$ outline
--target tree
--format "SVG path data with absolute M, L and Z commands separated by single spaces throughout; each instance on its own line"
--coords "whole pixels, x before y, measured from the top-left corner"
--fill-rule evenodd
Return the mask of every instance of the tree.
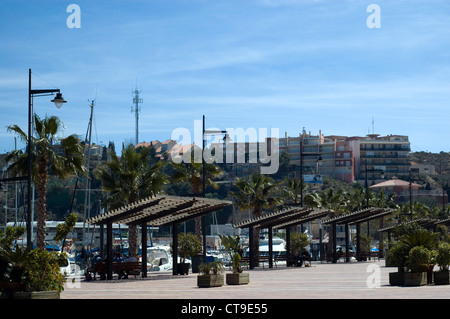
M 72 213 L 65 219 L 64 223 L 58 224 L 56 228 L 57 228 L 57 230 L 53 240 L 58 241 L 62 241 L 62 245 L 61 246 L 63 250 L 65 243 L 65 241 L 67 236 L 76 224 L 77 219 L 77 215 L 73 213 Z
M 192 189 L 194 196 L 201 196 L 203 188 L 203 179 L 202 175 L 203 169 L 203 164 L 192 161 L 189 163 L 176 163 L 172 162 L 171 164 L 174 170 L 172 176 L 173 181 L 178 183 L 181 182 L 188 182 Z M 218 185 L 213 181 L 213 178 L 217 178 L 222 174 L 222 170 L 216 165 L 207 163 L 205 166 L 206 177 L 205 180 L 206 184 L 205 187 L 211 186 L 215 189 L 218 189 Z M 195 231 L 196 235 L 200 240 L 202 235 L 201 226 L 201 220 L 198 216 L 195 220 Z
M 305 183 L 301 183 L 299 180 L 295 179 L 286 179 L 285 182 L 286 184 L 282 191 L 284 200 L 286 202 L 293 205 L 297 205 L 301 203 L 302 189 L 303 187 L 303 194 L 305 191 L 306 187 Z
M 35 113 L 34 118 L 35 136 L 32 136 L 32 179 L 36 186 L 38 195 L 37 206 L 37 239 L 36 245 L 38 248 L 45 249 L 45 238 L 46 228 L 45 224 L 47 215 L 46 201 L 47 185 L 49 178 L 49 171 L 60 178 L 65 178 L 70 175 L 80 172 L 85 173 L 85 157 L 83 148 L 75 134 L 60 139 L 58 136 L 62 129 L 63 125 L 59 118 L 55 116 L 46 117 L 42 120 Z M 28 174 L 27 168 L 28 158 L 28 154 L 20 151 L 13 151 L 7 155 L 6 160 L 13 163 L 8 168 L 8 172 L 13 176 L 23 175 L 24 176 Z M 23 141 L 28 142 L 28 136 L 18 125 L 10 125 L 7 130 L 17 133 Z M 60 152 L 56 151 L 59 147 Z
M 102 182 L 102 187 L 109 192 L 109 196 L 104 205 L 114 209 L 136 201 L 140 198 L 155 195 L 162 191 L 163 187 L 167 182 L 163 174 L 159 171 L 164 162 L 159 161 L 152 165 L 151 164 L 150 148 L 142 148 L 138 151 L 132 144 L 122 148 L 122 156 L 119 158 L 113 149 L 110 154 L 112 159 L 103 166 L 98 168 L 94 173 L 96 177 Z M 129 256 L 136 256 L 137 252 L 137 225 L 129 225 Z
M 280 183 L 275 183 L 271 178 L 261 174 L 255 173 L 248 179 L 237 178 L 237 181 L 233 184 L 238 188 L 238 192 L 232 192 L 232 195 L 236 197 L 236 203 L 239 208 L 243 210 L 246 209 L 250 209 L 254 217 L 258 217 L 262 215 L 263 209 L 269 209 L 276 205 L 281 205 L 283 201 L 275 192 Z M 254 243 L 253 251 L 255 251 L 256 256 L 259 255 L 259 229 L 255 229 L 253 241 Z

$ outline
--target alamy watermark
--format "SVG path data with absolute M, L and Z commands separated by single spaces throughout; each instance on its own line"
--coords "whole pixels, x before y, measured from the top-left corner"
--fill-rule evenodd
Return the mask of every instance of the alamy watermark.
M 67 17 L 66 22 L 67 27 L 70 29 L 77 28 L 81 28 L 81 10 L 79 5 L 75 4 L 69 4 L 71 5 L 67 6 L 66 12 L 71 14 Z
M 171 132 L 171 139 L 177 141 L 179 146 L 172 149 L 171 156 L 171 160 L 176 163 L 202 163 L 202 159 L 207 163 L 225 163 L 229 164 L 242 163 L 258 163 L 262 164 L 260 168 L 261 174 L 273 174 L 277 172 L 279 167 L 279 128 L 271 128 L 269 137 L 267 128 L 249 128 L 245 129 L 241 128 L 227 128 L 225 133 L 215 128 L 209 128 L 204 132 L 216 132 L 210 135 L 203 133 L 201 120 L 194 120 L 194 141 L 205 139 L 205 143 L 211 138 L 213 139 L 204 150 L 196 144 L 187 151 L 181 146 L 186 145 L 192 145 L 192 135 L 190 130 L 186 128 L 177 128 Z
M 80 272 L 80 268 L 77 264 L 73 264 L 74 268 L 71 273 L 67 275 L 66 280 L 66 286 L 68 289 L 81 288 L 81 277 L 79 276 Z
M 379 5 L 375 4 L 371 4 L 367 7 L 366 12 L 371 13 L 368 17 L 366 21 L 366 23 L 367 27 L 372 29 L 375 28 L 381 28 L 381 10 Z
M 381 286 L 381 269 L 379 265 L 375 264 L 369 264 L 367 267 L 366 272 L 371 273 L 367 278 L 366 280 L 366 284 L 368 288 L 380 288 Z

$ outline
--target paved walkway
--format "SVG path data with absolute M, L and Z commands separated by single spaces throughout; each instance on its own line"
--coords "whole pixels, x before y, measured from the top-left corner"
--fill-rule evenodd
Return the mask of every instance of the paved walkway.
M 343 263 L 332 264 L 320 263 L 313 263 L 312 267 L 292 268 L 281 267 L 270 269 L 259 269 L 248 271 L 250 275 L 250 284 L 238 286 L 225 286 L 213 288 L 198 288 L 196 282 L 198 274 L 190 274 L 186 276 L 173 276 L 169 273 L 150 273 L 148 278 L 102 281 L 78 282 L 73 288 L 71 283 L 66 284 L 65 290 L 61 293 L 61 299 L 190 299 L 253 299 L 257 300 L 266 299 L 391 299 L 450 299 L 450 287 L 433 285 L 417 287 L 397 287 L 389 285 L 388 272 L 395 272 L 396 268 L 384 267 L 384 260 L 380 261 Z

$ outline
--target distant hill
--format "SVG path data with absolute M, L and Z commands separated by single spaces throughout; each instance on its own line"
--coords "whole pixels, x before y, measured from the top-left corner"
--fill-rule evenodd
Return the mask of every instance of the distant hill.
M 439 175 L 450 175 L 450 152 L 430 153 L 421 151 L 423 152 L 415 152 L 410 154 L 411 163 L 426 164 L 435 166 L 436 174 Z

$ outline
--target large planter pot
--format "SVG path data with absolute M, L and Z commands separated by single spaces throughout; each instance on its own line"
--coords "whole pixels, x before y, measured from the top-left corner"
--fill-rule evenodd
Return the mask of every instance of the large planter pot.
M 236 273 L 238 274 L 231 273 L 227 273 L 226 276 L 226 284 L 229 285 L 237 285 L 248 284 L 249 282 L 249 273 Z
M 0 282 L 0 290 L 3 290 L 7 292 L 21 291 L 25 291 L 26 289 L 26 285 L 25 283 L 15 282 Z
M 395 286 L 403 286 L 404 284 L 404 277 L 405 272 L 393 272 L 389 273 L 389 284 Z
M 404 285 L 407 286 L 418 286 L 427 285 L 428 282 L 427 273 L 425 272 L 412 273 L 408 272 L 409 273 L 406 273 Z
M 436 271 L 438 272 L 434 272 L 434 283 L 437 285 L 449 285 L 450 283 L 450 271 Z
M 188 263 L 179 263 L 177 266 L 177 274 L 180 275 L 188 275 L 189 271 L 189 268 L 190 264 Z
M 224 275 L 218 275 L 211 274 L 207 275 L 198 275 L 197 279 L 197 283 L 198 287 L 202 288 L 213 287 L 218 287 L 223 286 L 224 282 Z
M 25 291 L 26 289 L 26 285 L 25 283 L 13 282 L 0 282 L 0 299 L 9 299 L 14 297 L 14 293 L 20 291 Z
M 399 286 L 418 286 L 427 285 L 427 273 L 425 272 L 414 273 L 408 272 L 392 272 L 394 273 L 389 273 L 389 281 L 390 285 Z
M 53 291 L 33 291 L 29 292 L 25 291 L 19 292 L 14 292 L 13 295 L 13 299 L 60 299 L 60 292 L 56 290 L 51 290 Z
M 198 256 L 194 256 L 191 258 L 192 262 L 192 273 L 199 273 L 199 266 L 202 264 L 203 260 L 203 255 L 196 255 Z

